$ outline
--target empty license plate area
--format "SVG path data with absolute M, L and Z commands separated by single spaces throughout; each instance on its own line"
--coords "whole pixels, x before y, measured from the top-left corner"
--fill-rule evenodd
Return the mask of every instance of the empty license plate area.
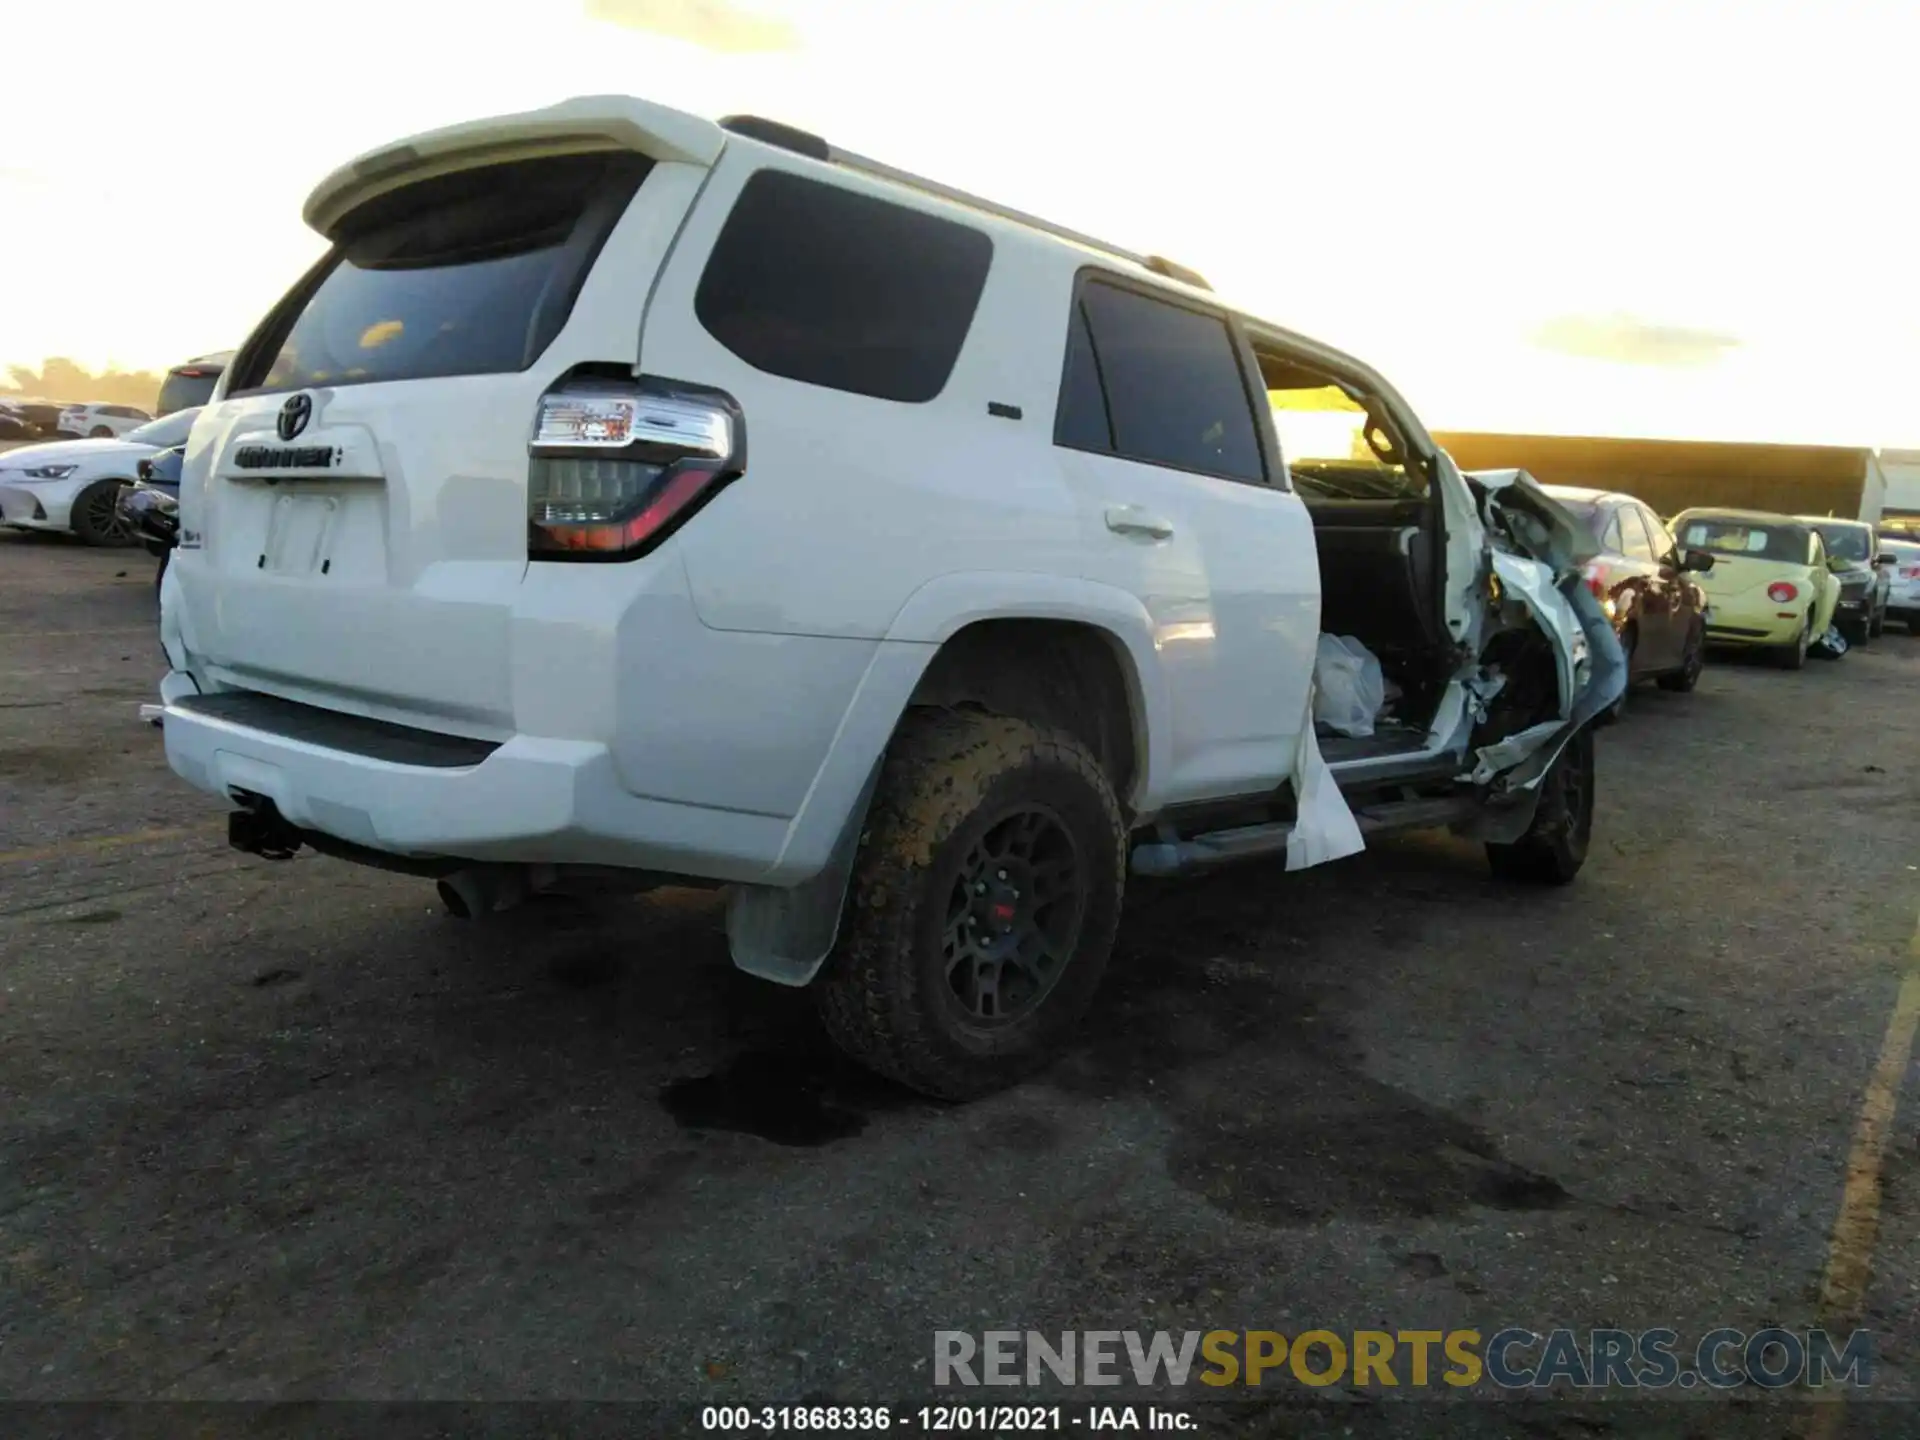
M 385 580 L 384 530 L 381 514 L 382 494 L 376 489 L 343 486 L 324 489 L 277 487 L 244 487 L 249 493 L 234 496 L 227 519 L 232 523 L 233 547 L 221 546 L 228 556 L 224 567 L 288 579 L 382 584 Z
M 340 507 L 338 498 L 331 495 L 280 493 L 273 498 L 265 544 L 259 566 L 270 573 L 289 576 L 303 576 L 319 572 L 324 564 L 331 568 L 327 554 Z

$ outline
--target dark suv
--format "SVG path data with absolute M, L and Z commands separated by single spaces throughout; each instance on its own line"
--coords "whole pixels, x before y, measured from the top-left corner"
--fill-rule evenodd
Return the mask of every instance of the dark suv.
M 210 398 L 226 366 L 231 360 L 234 352 L 228 351 L 199 357 L 172 368 L 163 382 L 153 414 L 158 418 L 177 411 L 205 405 Z
M 1843 587 L 1833 622 L 1853 645 L 1864 645 L 1884 632 L 1896 558 L 1883 550 L 1876 526 L 1867 522 L 1830 517 L 1796 516 L 1819 531 L 1827 550 L 1831 568 Z

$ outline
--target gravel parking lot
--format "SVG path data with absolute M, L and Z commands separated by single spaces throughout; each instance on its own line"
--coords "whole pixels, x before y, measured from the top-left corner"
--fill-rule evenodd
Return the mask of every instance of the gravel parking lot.
M 700 1404 L 926 1397 L 935 1329 L 1675 1328 L 1864 1325 L 1877 1334 L 1874 1396 L 1912 1398 L 1920 1384 L 1920 1173 L 1911 1085 L 1870 1174 L 1847 1175 L 1914 943 L 1920 871 L 1920 638 L 1901 634 L 1794 675 L 1739 662 L 1712 666 L 1693 696 L 1638 691 L 1627 720 L 1603 734 L 1594 855 L 1575 887 L 1539 893 L 1496 886 L 1475 846 L 1433 835 L 1297 877 L 1259 866 L 1180 888 L 1136 887 L 1108 985 L 1083 1042 L 1048 1078 L 967 1108 L 938 1108 L 836 1064 L 800 996 L 734 973 L 712 896 L 670 891 L 630 902 L 544 902 L 478 927 L 442 917 L 430 885 L 306 855 L 278 866 L 227 851 L 220 807 L 171 779 L 158 733 L 134 722 L 159 672 L 149 556 L 0 537 L 0 1394 L 15 1399 L 633 1399 L 688 1418 Z M 1308 1423 L 1291 1381 L 1273 1413 L 1221 1405 L 1218 1425 Z M 1833 1243 L 1844 1196 L 1869 1221 L 1877 1183 L 1879 1222 Z M 1342 1389 L 1347 1427 L 1395 1406 Z M 1846 1415 L 1863 1435 L 1892 1413 L 1856 1400 Z

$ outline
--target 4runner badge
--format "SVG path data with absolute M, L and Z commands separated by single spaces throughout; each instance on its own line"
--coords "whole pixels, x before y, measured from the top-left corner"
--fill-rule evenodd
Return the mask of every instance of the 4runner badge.
M 297 469 L 329 469 L 339 464 L 342 453 L 339 449 L 328 445 L 281 447 L 254 444 L 242 446 L 233 453 L 232 463 L 236 468 L 246 470 Z

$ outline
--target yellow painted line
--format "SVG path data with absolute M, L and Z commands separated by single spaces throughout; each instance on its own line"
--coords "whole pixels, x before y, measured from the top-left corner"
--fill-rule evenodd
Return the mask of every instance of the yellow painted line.
M 1820 1291 L 1820 1321 L 1828 1331 L 1853 1328 L 1863 1313 L 1879 1228 L 1883 1161 L 1920 1021 L 1920 928 L 1918 924 L 1909 946 L 1909 958 L 1885 1032 L 1880 1054 L 1865 1091 L 1849 1155 L 1840 1208 L 1831 1237 L 1828 1260 Z M 1805 1433 L 1809 1440 L 1835 1440 L 1845 1420 L 1843 1400 L 1821 1406 Z
M 225 826 L 225 817 L 217 821 L 206 821 L 194 825 L 157 828 L 69 840 L 42 847 L 0 852 L 0 864 L 32 863 L 80 856 L 121 847 L 149 844 L 166 840 L 205 834 Z

